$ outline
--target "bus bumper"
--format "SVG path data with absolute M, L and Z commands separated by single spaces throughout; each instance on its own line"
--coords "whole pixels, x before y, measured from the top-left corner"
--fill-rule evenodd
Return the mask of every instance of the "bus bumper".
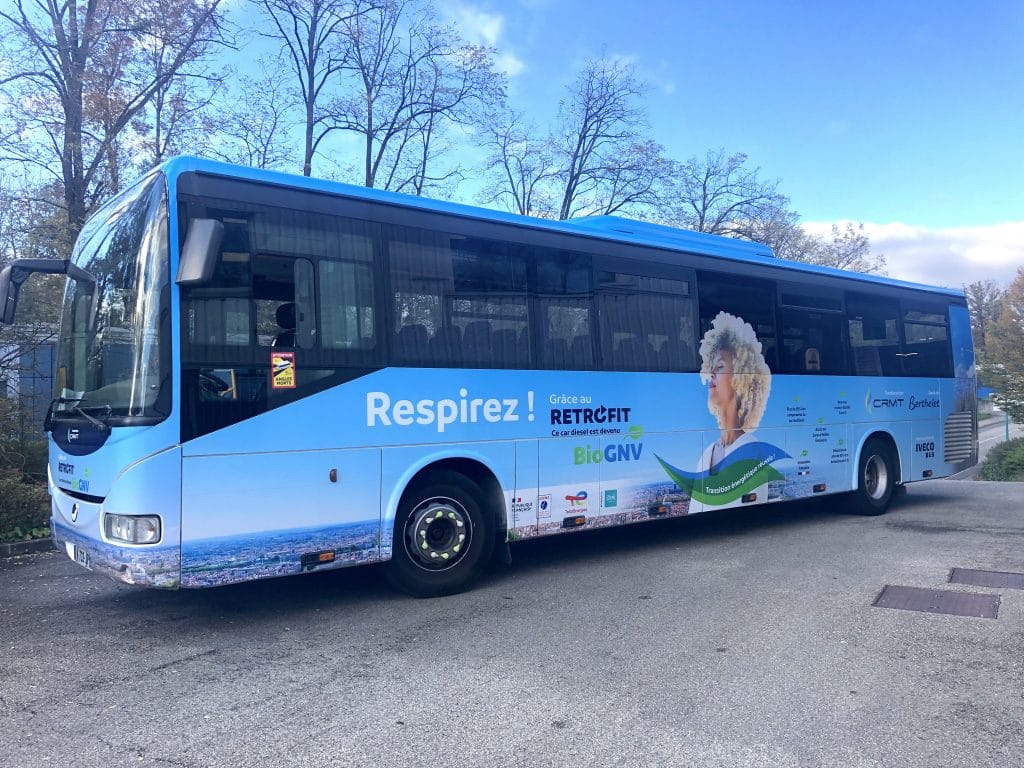
M 93 503 L 73 498 L 51 483 L 51 528 L 56 546 L 72 560 L 90 570 L 129 584 L 176 589 L 180 582 L 180 548 L 176 542 L 171 545 L 164 544 L 128 546 L 115 544 L 104 540 L 102 534 L 102 503 Z

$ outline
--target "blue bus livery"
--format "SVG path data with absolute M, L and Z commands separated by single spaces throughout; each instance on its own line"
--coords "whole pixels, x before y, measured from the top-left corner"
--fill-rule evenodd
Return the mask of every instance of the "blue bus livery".
M 362 563 L 385 562 L 389 580 L 414 595 L 436 595 L 462 590 L 511 540 L 842 492 L 855 512 L 880 514 L 900 484 L 955 473 L 976 461 L 975 377 L 966 300 L 961 292 L 777 260 L 766 246 L 609 217 L 552 222 L 190 158 L 174 158 L 99 210 L 84 227 L 70 261 L 16 260 L 0 274 L 3 321 L 12 322 L 19 287 L 33 271 L 66 273 L 54 401 L 48 417 L 53 532 L 71 559 L 126 582 L 165 587 L 202 587 Z

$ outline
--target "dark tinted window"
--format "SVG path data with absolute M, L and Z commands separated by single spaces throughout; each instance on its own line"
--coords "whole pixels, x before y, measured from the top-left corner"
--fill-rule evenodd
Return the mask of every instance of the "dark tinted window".
M 594 340 L 592 319 L 593 305 L 591 258 L 586 254 L 539 249 L 535 249 L 532 254 L 536 260 L 535 293 L 539 327 L 539 362 L 541 367 L 557 369 L 589 369 L 594 367 Z
M 847 305 L 848 328 L 851 351 L 851 372 L 857 375 L 880 376 L 902 376 L 900 335 L 899 330 L 900 309 L 897 301 L 858 294 L 847 294 Z
M 841 314 L 787 309 L 780 311 L 780 325 L 782 341 L 780 371 L 797 374 L 820 374 L 841 375 L 846 373 L 844 319 Z
M 199 200 L 189 204 L 196 217 L 218 218 L 225 226 L 214 277 L 206 284 L 182 288 L 184 431 L 185 438 L 206 433 L 342 381 L 382 361 L 376 331 L 375 239 L 370 225 L 354 220 L 278 207 Z
M 808 309 L 813 309 L 838 312 L 843 310 L 843 297 L 841 291 L 820 286 L 810 286 L 784 282 L 779 284 L 780 306 Z
M 226 230 L 212 281 L 186 290 L 184 306 L 188 358 L 222 363 L 232 361 L 265 364 L 268 359 L 266 350 L 274 346 L 304 350 L 303 362 L 330 365 L 366 362 L 375 358 L 373 240 L 364 223 L 335 217 L 261 206 L 245 211 L 209 211 L 205 214 L 223 220 Z
M 600 319 L 602 360 L 605 368 L 617 370 L 653 371 L 695 371 L 694 330 L 695 301 L 693 297 L 692 280 L 637 274 L 620 270 L 600 272 L 598 305 Z
M 922 376 L 947 377 L 953 375 L 952 358 L 945 307 L 930 305 L 916 305 L 912 303 L 904 302 L 904 337 L 903 364 L 905 375 Z
M 775 284 L 768 281 L 747 279 L 733 275 L 701 272 L 698 276 L 700 301 L 700 336 L 704 337 L 719 313 L 724 312 L 736 316 L 751 326 L 762 346 L 762 354 L 770 370 L 775 371 L 779 369 L 774 299 L 775 295 Z
M 395 227 L 388 230 L 388 249 L 391 267 L 393 338 L 393 357 L 397 362 L 474 367 L 514 367 L 528 365 L 530 358 L 530 344 L 526 261 L 521 247 L 497 241 L 457 236 L 417 229 Z

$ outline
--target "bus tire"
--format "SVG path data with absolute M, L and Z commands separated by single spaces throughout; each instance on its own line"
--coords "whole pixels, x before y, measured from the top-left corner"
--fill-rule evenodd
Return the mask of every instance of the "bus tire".
M 469 587 L 489 561 L 494 545 L 495 532 L 493 517 L 486 513 L 482 504 L 483 494 L 480 488 L 464 475 L 450 471 L 436 471 L 407 487 L 400 503 L 396 516 L 391 560 L 385 564 L 385 577 L 395 588 L 412 596 L 422 598 L 455 594 Z
M 884 514 L 888 509 L 895 493 L 897 482 L 896 460 L 891 446 L 884 440 L 877 438 L 872 438 L 867 441 L 862 449 L 858 465 L 858 481 L 856 490 L 851 495 L 849 507 L 850 511 L 856 514 L 871 516 Z

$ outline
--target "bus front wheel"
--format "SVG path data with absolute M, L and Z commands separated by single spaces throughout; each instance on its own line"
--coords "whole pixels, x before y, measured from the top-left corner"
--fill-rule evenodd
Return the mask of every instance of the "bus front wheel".
M 881 515 L 887 511 L 895 492 L 897 476 L 895 456 L 889 444 L 882 440 L 874 438 L 866 442 L 861 453 L 858 469 L 858 485 L 850 500 L 850 511 L 863 515 Z
M 495 536 L 493 521 L 480 504 L 483 494 L 480 488 L 465 476 L 450 470 L 432 473 L 408 488 L 401 499 L 395 522 L 392 558 L 386 565 L 385 574 L 389 582 L 399 590 L 416 597 L 432 597 L 452 594 L 465 590 L 478 576 L 490 558 Z

